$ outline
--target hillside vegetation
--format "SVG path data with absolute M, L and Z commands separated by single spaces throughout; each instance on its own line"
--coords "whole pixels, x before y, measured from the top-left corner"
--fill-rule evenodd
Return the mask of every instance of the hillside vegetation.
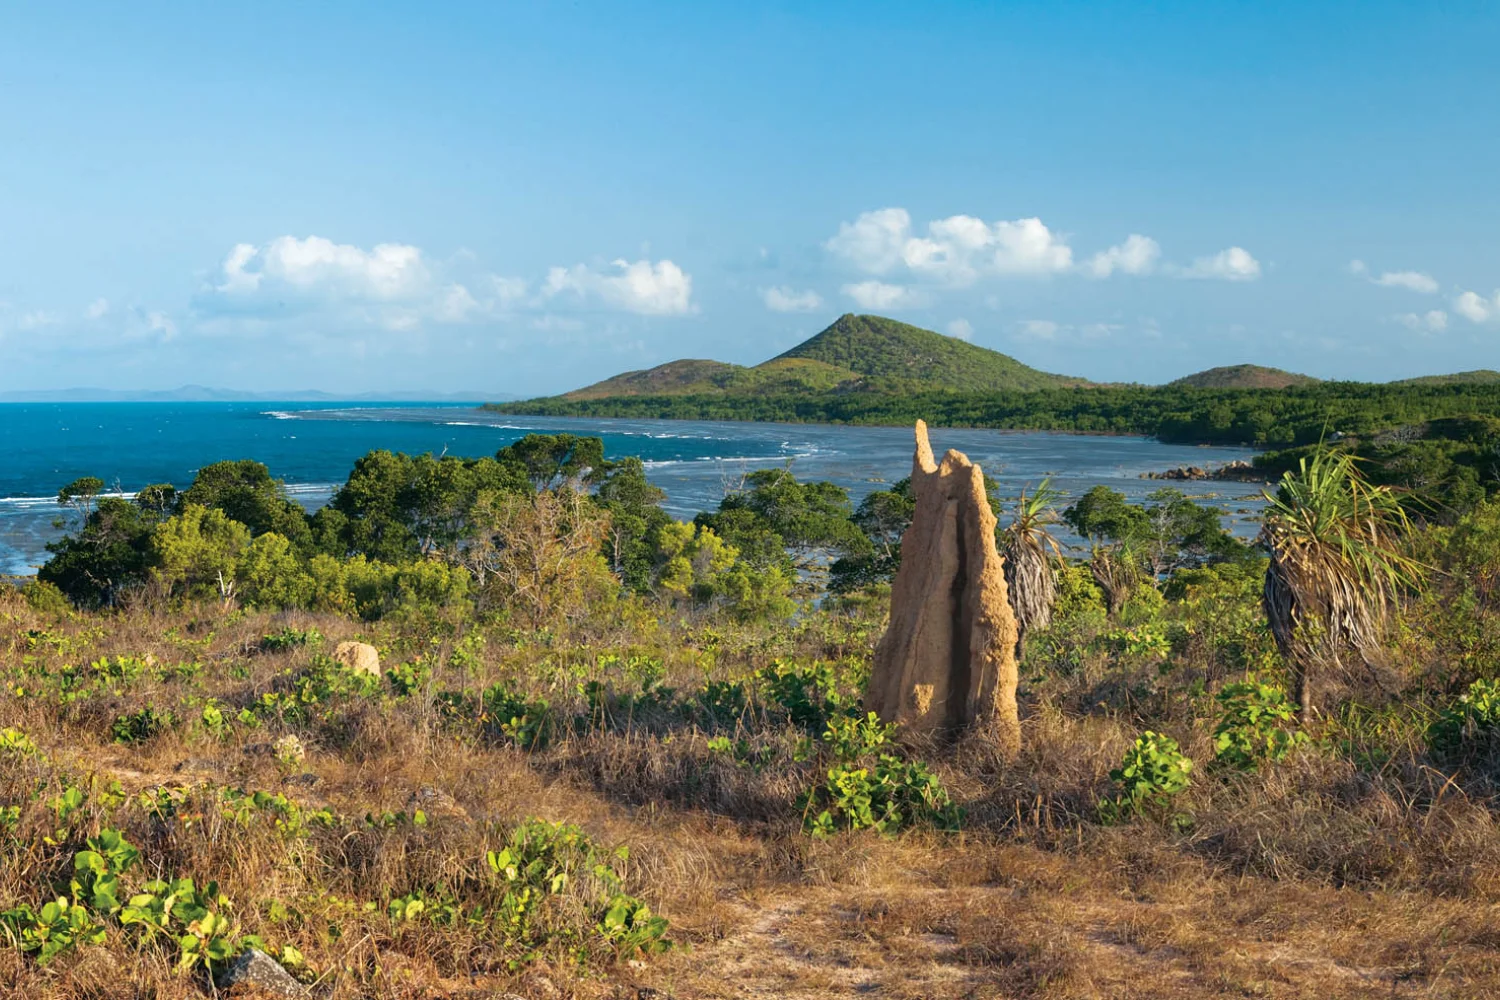
M 1285 371 L 1281 369 L 1249 364 L 1213 368 L 1186 376 L 1168 383 L 1168 387 L 1179 387 L 1225 389 L 1275 389 L 1316 384 L 1321 380 L 1309 376 Z
M 649 396 L 745 396 L 781 393 L 952 391 L 1023 391 L 1085 384 L 1083 380 L 1037 371 L 1004 354 L 883 317 L 848 314 L 793 349 L 751 368 L 710 360 L 676 360 L 642 371 L 628 372 L 556 397 L 573 402 Z

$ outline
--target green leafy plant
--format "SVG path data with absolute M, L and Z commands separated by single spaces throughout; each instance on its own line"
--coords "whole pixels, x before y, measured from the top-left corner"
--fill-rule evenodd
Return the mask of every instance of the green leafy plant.
M 1429 745 L 1436 753 L 1449 754 L 1457 753 L 1465 744 L 1500 732 L 1500 679 L 1481 679 L 1473 682 L 1429 727 L 1427 736 Z
M 481 696 L 482 715 L 481 720 L 487 731 L 498 735 L 524 749 L 539 749 L 546 741 L 551 719 L 550 703 L 544 699 L 529 700 L 504 684 L 497 684 L 485 690 Z
M 1134 815 L 1164 810 L 1176 796 L 1191 784 L 1192 761 L 1181 751 L 1177 741 L 1168 736 L 1148 730 L 1143 733 L 1126 753 L 1120 767 L 1111 771 L 1110 776 L 1120 790 L 1113 798 L 1101 800 L 1098 811 L 1106 823 L 1120 822 Z
M 300 630 L 287 626 L 276 632 L 263 635 L 258 646 L 261 650 L 267 652 L 278 652 L 301 647 L 317 648 L 323 641 L 323 635 L 315 628 Z
M 148 706 L 138 711 L 122 715 L 116 718 L 111 727 L 111 736 L 116 743 L 137 743 L 146 741 L 171 729 L 179 721 L 172 712 L 158 709 L 154 706 Z
M 12 946 L 26 953 L 36 953 L 39 964 L 45 965 L 59 955 L 80 945 L 104 943 L 107 928 L 96 920 L 88 908 L 60 896 L 34 911 L 27 903 L 0 913 L 0 925 Z
M 888 754 L 881 754 L 873 768 L 838 766 L 828 770 L 826 782 L 805 793 L 802 799 L 805 829 L 816 837 L 828 837 L 837 832 L 872 828 L 884 834 L 894 834 L 913 825 L 924 823 L 944 832 L 957 832 L 963 816 L 937 777 L 921 761 L 905 761 Z
M 1295 721 L 1295 707 L 1280 688 L 1252 680 L 1226 685 L 1215 698 L 1220 706 L 1220 716 L 1213 732 L 1216 764 L 1240 770 L 1251 770 L 1266 762 L 1281 762 L 1297 746 L 1307 741 L 1306 734 L 1289 728 Z
M 100 915 L 110 916 L 120 909 L 120 878 L 140 861 L 140 852 L 116 829 L 104 829 L 98 836 L 87 841 L 87 849 L 76 852 L 74 856 L 74 878 L 71 886 L 74 899 L 84 902 Z
M 41 752 L 33 740 L 21 730 L 10 727 L 0 729 L 0 753 L 13 758 L 34 757 L 40 756 Z
M 432 665 L 419 658 L 415 661 L 397 664 L 385 672 L 386 679 L 395 695 L 402 698 L 409 697 L 419 692 L 430 680 L 433 674 Z

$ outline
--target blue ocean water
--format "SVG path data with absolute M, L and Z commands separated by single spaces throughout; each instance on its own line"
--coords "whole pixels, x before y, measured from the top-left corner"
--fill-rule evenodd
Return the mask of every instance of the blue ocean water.
M 486 413 L 466 404 L 198 403 L 0 404 L 0 574 L 28 574 L 46 558 L 45 544 L 58 536 L 56 494 L 60 486 L 82 475 L 100 476 L 112 489 L 128 493 L 148 483 L 170 482 L 185 488 L 199 467 L 218 460 L 251 458 L 265 463 L 310 510 L 325 502 L 359 456 L 372 449 L 486 456 L 529 432 L 570 432 L 602 436 L 609 456 L 636 455 L 646 462 L 649 476 L 668 493 L 667 508 L 680 518 L 714 507 L 747 471 L 787 463 L 800 478 L 830 479 L 848 488 L 855 498 L 909 474 L 912 446 L 911 428 L 519 417 Z M 1049 475 L 1072 496 L 1102 482 L 1137 498 L 1162 484 L 1138 478 L 1142 472 L 1250 457 L 1247 450 L 1166 445 L 1147 438 L 935 429 L 932 434 L 935 449 L 957 448 L 973 457 L 1010 494 Z M 1260 487 L 1233 483 L 1187 484 L 1190 493 L 1215 497 L 1229 510 L 1228 524 L 1248 534 Z

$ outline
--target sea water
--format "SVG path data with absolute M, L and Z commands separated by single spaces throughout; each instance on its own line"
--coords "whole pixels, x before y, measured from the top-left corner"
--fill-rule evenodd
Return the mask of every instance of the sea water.
M 602 436 L 608 457 L 639 456 L 651 480 L 666 491 L 668 512 L 682 519 L 714 507 L 753 470 L 785 466 L 801 479 L 829 479 L 848 489 L 854 501 L 909 474 L 913 441 L 909 427 L 851 427 L 826 425 L 524 417 L 487 413 L 469 404 L 197 403 L 0 404 L 0 574 L 28 574 L 46 559 L 45 543 L 60 536 L 56 490 L 79 476 L 99 476 L 111 491 L 129 493 L 149 483 L 170 482 L 185 489 L 199 467 L 219 460 L 249 458 L 265 463 L 295 499 L 311 510 L 326 502 L 360 456 L 373 449 L 466 456 L 489 455 L 527 433 L 568 433 Z M 1047 477 L 1070 497 L 1102 482 L 1137 500 L 1165 484 L 1224 507 L 1226 526 L 1242 536 L 1253 532 L 1259 485 L 1219 482 L 1164 484 L 1140 478 L 1142 473 L 1189 465 L 1212 465 L 1252 456 L 1249 450 L 1168 445 L 1148 438 L 933 428 L 934 450 L 963 450 L 997 481 L 1006 497 Z

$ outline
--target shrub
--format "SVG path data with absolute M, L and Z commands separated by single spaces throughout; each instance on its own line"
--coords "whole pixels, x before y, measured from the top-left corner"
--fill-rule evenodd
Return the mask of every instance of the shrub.
M 1436 753 L 1449 754 L 1459 751 L 1466 742 L 1483 738 L 1500 731 L 1500 680 L 1490 680 L 1481 678 L 1470 684 L 1467 690 L 1432 723 L 1428 731 L 1428 744 Z
M 539 749 L 545 742 L 551 718 L 550 705 L 545 699 L 528 700 L 504 684 L 497 684 L 485 690 L 481 696 L 482 720 L 487 731 L 507 739 L 522 749 Z
M 324 637 L 316 628 L 301 630 L 288 626 L 276 632 L 263 635 L 259 643 L 259 648 L 266 652 L 278 652 L 306 646 L 316 648 L 322 643 Z
M 177 722 L 176 716 L 169 711 L 160 710 L 153 706 L 147 706 L 139 711 L 119 716 L 115 719 L 111 727 L 112 740 L 119 743 L 140 743 L 155 737 L 171 729 Z
M 1112 799 L 1100 800 L 1099 811 L 1105 823 L 1115 823 L 1144 812 L 1158 812 L 1169 806 L 1173 798 L 1191 784 L 1192 761 L 1182 753 L 1177 741 L 1165 735 L 1148 730 L 1143 733 L 1126 753 L 1120 767 L 1110 772 L 1110 776 L 1120 789 Z
M 1307 742 L 1305 733 L 1288 729 L 1295 719 L 1295 707 L 1281 689 L 1255 680 L 1226 685 L 1215 698 L 1221 707 L 1219 719 L 1213 732 L 1216 764 L 1241 770 L 1254 769 L 1266 761 L 1280 762 L 1299 744 Z
M 881 754 L 873 768 L 840 765 L 828 770 L 826 783 L 813 789 L 803 797 L 804 828 L 815 837 L 828 837 L 839 831 L 851 831 L 869 828 L 889 836 L 916 824 L 927 824 L 942 831 L 955 832 L 959 829 L 962 815 L 937 777 L 921 761 L 904 761 L 893 755 Z

